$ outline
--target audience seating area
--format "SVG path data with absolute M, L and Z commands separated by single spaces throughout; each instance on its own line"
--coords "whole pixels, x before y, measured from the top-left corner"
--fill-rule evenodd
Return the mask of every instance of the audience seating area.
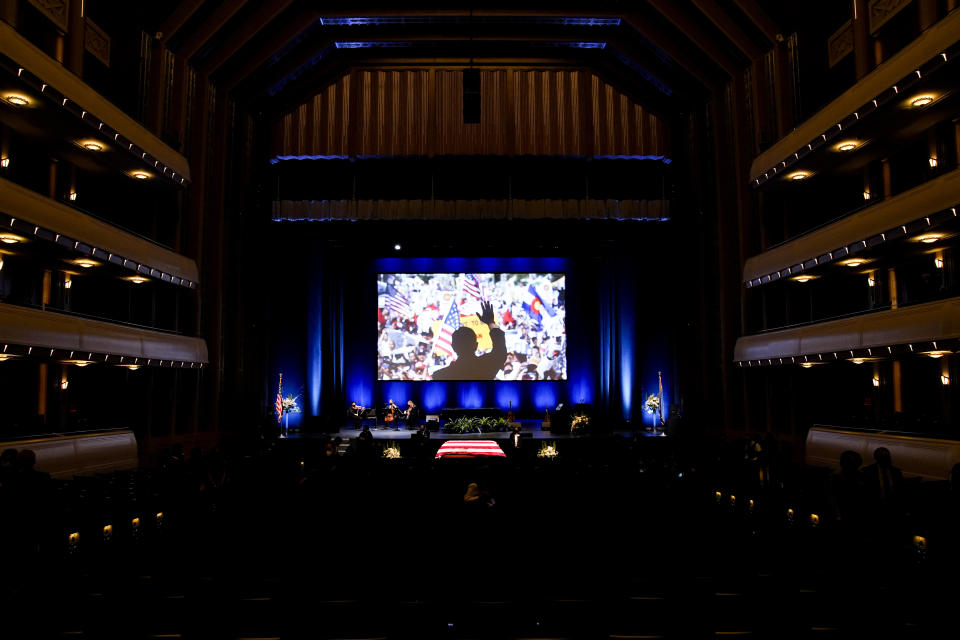
M 383 459 L 376 444 L 347 443 L 346 455 L 336 455 L 341 443 L 313 440 L 230 443 L 210 453 L 170 451 L 159 467 L 59 480 L 4 464 L 0 499 L 7 524 L 3 527 L 5 624 L 11 638 L 332 638 L 933 638 L 950 618 L 954 578 L 958 564 L 960 499 L 950 483 L 906 481 L 887 502 L 874 500 L 868 485 L 855 483 L 861 503 L 851 503 L 849 490 L 826 470 L 799 466 L 775 440 L 688 445 L 665 439 L 611 437 L 562 440 L 557 459 L 540 459 L 526 441 L 504 461 L 432 460 L 440 440 L 400 441 L 402 459 Z M 464 501 L 469 483 L 477 483 L 480 500 Z

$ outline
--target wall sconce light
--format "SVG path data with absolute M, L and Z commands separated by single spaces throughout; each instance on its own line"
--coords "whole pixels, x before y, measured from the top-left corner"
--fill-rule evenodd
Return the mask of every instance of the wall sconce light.
M 815 528 L 819 526 L 820 520 L 819 514 L 814 513 L 810 513 L 809 520 L 811 527 Z
M 880 381 L 879 377 L 874 376 L 872 379 L 872 383 L 873 387 L 878 388 L 880 385 Z
M 796 516 L 794 508 L 788 508 L 786 511 L 786 522 L 788 526 L 792 526 L 795 522 L 795 518 Z
M 716 491 L 715 493 L 715 497 L 717 504 L 721 503 L 722 499 L 722 494 L 720 491 Z
M 162 512 L 157 512 L 155 515 L 155 523 L 157 528 L 159 528 L 163 526 L 164 514 L 164 512 L 160 511 Z
M 0 269 L 1 271 L 4 265 L 4 261 L 1 253 L 0 256 Z
M 68 195 L 68 200 L 71 201 L 76 201 L 77 197 L 77 193 L 75 191 L 71 191 Z
M 875 279 L 871 274 L 867 279 L 867 283 L 868 287 L 874 287 L 876 283 Z
M 950 382 L 950 377 L 946 374 L 944 374 L 940 376 L 941 384 L 944 386 L 949 386 Z
M 76 552 L 79 544 L 79 539 L 80 535 L 79 532 L 72 532 L 68 534 L 68 548 L 71 553 Z
M 0 159 L 0 168 L 8 168 L 10 164 L 10 158 L 5 156 L 1 158 Z
M 863 193 L 863 199 L 866 200 L 870 200 L 871 198 L 871 192 L 868 190 L 864 190 Z
M 72 287 L 72 279 L 71 274 L 64 274 L 64 289 L 71 289 Z
M 937 269 L 942 269 L 944 265 L 944 261 L 942 255 L 943 254 L 938 254 L 935 258 L 935 265 Z
M 68 390 L 69 386 L 69 381 L 65 376 L 61 379 L 60 384 L 60 388 L 63 392 L 64 391 Z
M 108 524 L 103 527 L 103 538 L 104 542 L 108 542 L 112 539 L 113 531 L 113 526 L 110 524 Z
M 932 156 L 928 158 L 928 160 L 930 168 L 936 168 L 938 165 L 938 158 Z
M 729 506 L 732 508 L 736 506 L 736 496 L 732 494 L 729 497 Z

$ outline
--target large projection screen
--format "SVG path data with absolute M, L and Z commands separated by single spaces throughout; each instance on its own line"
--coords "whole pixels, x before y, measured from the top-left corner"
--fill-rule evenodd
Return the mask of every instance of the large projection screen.
M 565 273 L 382 273 L 377 276 L 378 307 L 377 378 L 383 381 L 478 380 L 566 380 Z M 480 317 L 487 304 L 487 315 Z

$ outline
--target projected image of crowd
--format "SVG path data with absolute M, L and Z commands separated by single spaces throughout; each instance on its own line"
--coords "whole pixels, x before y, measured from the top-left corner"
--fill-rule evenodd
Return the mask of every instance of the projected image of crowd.
M 477 356 L 492 351 L 491 328 L 480 320 L 481 302 L 492 303 L 495 323 L 504 333 L 507 354 L 502 366 L 495 376 L 496 380 L 566 380 L 565 274 L 508 273 L 490 274 L 473 273 L 439 274 L 379 274 L 378 279 L 378 379 L 398 381 L 431 381 L 435 372 L 450 365 L 457 357 L 453 347 L 452 335 L 460 326 L 473 329 L 477 338 Z

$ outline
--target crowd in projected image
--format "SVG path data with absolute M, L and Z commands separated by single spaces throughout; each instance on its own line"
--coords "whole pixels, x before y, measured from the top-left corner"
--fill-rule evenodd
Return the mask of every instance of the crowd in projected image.
M 436 273 L 424 274 L 390 273 L 378 275 L 378 379 L 399 381 L 462 380 L 562 380 L 567 379 L 565 313 L 565 275 L 561 273 Z

